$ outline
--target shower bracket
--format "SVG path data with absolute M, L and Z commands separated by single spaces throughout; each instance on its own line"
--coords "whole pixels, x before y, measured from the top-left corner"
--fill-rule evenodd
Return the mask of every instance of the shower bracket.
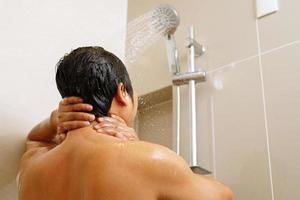
M 195 71 L 193 72 L 177 73 L 173 75 L 172 80 L 173 84 L 178 86 L 183 85 L 189 84 L 190 79 L 191 80 L 193 80 L 197 83 L 206 81 L 206 72 L 204 71 Z
M 196 57 L 199 57 L 204 54 L 206 50 L 204 46 L 205 45 L 200 44 L 194 39 L 190 37 L 188 37 L 186 43 L 186 48 L 191 48 L 193 45 L 195 52 L 194 56 Z

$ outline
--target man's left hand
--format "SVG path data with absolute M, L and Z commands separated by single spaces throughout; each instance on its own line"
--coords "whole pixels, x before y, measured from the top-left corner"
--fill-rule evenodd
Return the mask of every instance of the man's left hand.
M 94 128 L 97 132 L 110 135 L 121 139 L 124 140 L 136 141 L 139 140 L 139 139 L 134 129 L 130 127 L 127 126 L 124 120 L 120 117 L 116 115 L 113 114 L 109 117 L 101 117 L 96 120 L 99 122 L 99 123 L 94 126 Z

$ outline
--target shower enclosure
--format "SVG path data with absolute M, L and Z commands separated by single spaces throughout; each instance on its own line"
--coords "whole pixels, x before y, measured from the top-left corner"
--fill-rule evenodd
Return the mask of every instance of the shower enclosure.
M 190 166 L 193 172 L 200 174 L 207 174 L 211 172 L 201 167 L 198 161 L 197 152 L 197 136 L 196 105 L 196 96 L 195 87 L 198 82 L 202 82 L 206 80 L 206 73 L 203 71 L 199 71 L 196 69 L 195 58 L 201 56 L 205 51 L 204 47 L 195 40 L 194 31 L 193 27 L 189 27 L 189 34 L 186 42 L 186 46 L 188 53 L 188 72 L 181 72 L 179 59 L 174 34 L 178 26 L 180 21 L 178 13 L 171 5 L 161 5 L 131 21 L 128 25 L 126 45 L 127 46 L 126 55 L 126 63 L 133 63 L 141 53 L 146 50 L 149 46 L 160 38 L 164 37 L 167 51 L 167 56 L 169 68 L 172 78 L 173 85 L 175 92 L 173 96 L 176 104 L 174 114 L 175 112 L 175 134 L 176 140 L 175 151 L 180 155 L 180 112 L 181 108 L 180 103 L 180 89 L 182 85 L 188 85 L 189 89 L 189 126 L 190 148 Z

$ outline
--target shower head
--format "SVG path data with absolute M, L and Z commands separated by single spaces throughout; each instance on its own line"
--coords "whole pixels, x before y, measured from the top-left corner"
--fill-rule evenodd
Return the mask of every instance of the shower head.
M 154 32 L 163 34 L 164 35 L 170 35 L 174 33 L 180 22 L 180 19 L 178 13 L 172 6 L 165 4 L 159 6 L 153 10 L 151 24 Z
M 169 70 L 172 74 L 180 72 L 179 71 L 179 66 L 178 53 L 174 36 L 174 32 L 175 32 L 180 22 L 180 19 L 178 13 L 172 6 L 165 4 L 159 6 L 153 10 L 152 15 L 152 19 L 151 23 L 152 31 L 157 34 L 160 34 L 165 37 L 165 40 L 167 52 L 167 56 L 169 68 Z

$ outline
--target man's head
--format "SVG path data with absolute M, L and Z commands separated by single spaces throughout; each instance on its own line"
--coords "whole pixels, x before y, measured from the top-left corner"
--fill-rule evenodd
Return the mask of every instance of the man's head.
M 97 117 L 106 116 L 113 114 L 120 116 L 125 120 L 128 126 L 132 127 L 137 108 L 137 98 L 133 88 L 126 68 L 120 59 L 113 54 L 105 50 L 101 47 L 82 47 L 74 50 L 69 54 L 62 58 L 57 65 L 56 79 L 57 87 L 62 97 L 74 96 L 78 96 L 84 99 L 84 102 L 92 105 L 93 107 L 92 113 Z

